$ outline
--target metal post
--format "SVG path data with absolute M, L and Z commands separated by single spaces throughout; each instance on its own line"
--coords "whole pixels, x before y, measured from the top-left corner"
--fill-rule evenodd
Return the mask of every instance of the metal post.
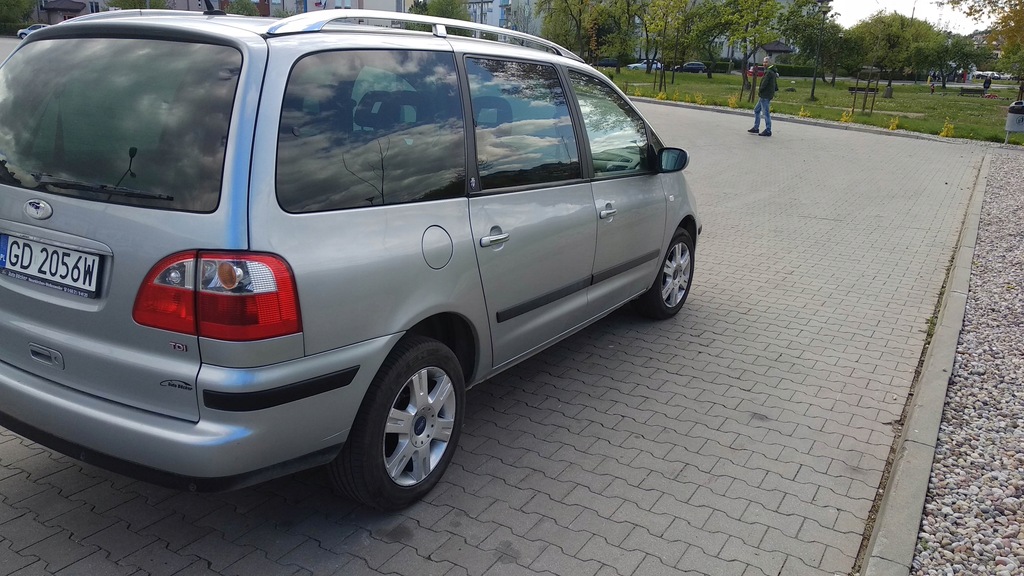
M 827 5 L 830 0 L 816 0 L 819 4 L 819 12 L 821 12 L 822 20 L 819 30 L 819 34 L 812 83 L 812 89 L 810 95 L 810 101 L 816 101 L 815 93 L 817 74 L 820 61 L 822 39 L 823 35 L 827 11 Z

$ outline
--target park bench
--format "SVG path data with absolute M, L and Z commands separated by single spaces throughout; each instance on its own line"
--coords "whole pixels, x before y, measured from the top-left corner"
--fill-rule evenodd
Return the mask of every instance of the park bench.
M 863 87 L 851 87 L 853 86 L 847 88 L 850 93 L 864 93 L 866 92 L 872 94 L 877 92 L 877 88 L 870 88 L 870 89 Z
M 962 96 L 984 96 L 986 91 L 984 88 L 978 87 L 961 87 L 959 95 Z

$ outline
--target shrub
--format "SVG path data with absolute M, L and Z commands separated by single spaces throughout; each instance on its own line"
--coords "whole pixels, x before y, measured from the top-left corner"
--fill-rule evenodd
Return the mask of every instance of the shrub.
M 793 77 L 812 77 L 814 74 L 814 66 L 801 66 L 793 65 L 777 64 L 775 67 L 780 76 Z
M 946 118 L 942 129 L 939 134 L 940 137 L 950 138 L 954 137 L 954 126 L 949 118 Z

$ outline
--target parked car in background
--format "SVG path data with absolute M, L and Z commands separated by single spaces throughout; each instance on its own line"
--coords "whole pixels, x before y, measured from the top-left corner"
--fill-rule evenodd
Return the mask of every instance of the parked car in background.
M 642 60 L 642 61 L 634 63 L 627 65 L 627 69 L 632 70 L 648 70 L 648 60 Z M 654 59 L 651 69 L 654 70 L 662 70 L 662 64 L 658 61 Z
M 594 67 L 617 67 L 619 62 L 616 58 L 600 58 Z
M 467 406 L 467 390 L 629 304 L 649 319 L 668 319 L 680 311 L 690 292 L 700 223 L 683 171 L 690 160 L 686 150 L 666 146 L 632 103 L 610 80 L 563 46 L 522 32 L 419 15 L 363 10 L 322 10 L 276 19 L 181 11 L 128 10 L 84 15 L 27 37 L 0 68 L 0 426 L 81 460 L 183 491 L 220 491 L 250 485 L 302 469 L 325 464 L 332 486 L 364 505 L 391 510 L 410 505 L 436 485 L 456 451 Z M 504 44 L 444 33 L 453 30 L 510 38 Z M 397 22 L 432 28 L 433 34 L 393 27 Z
M 765 67 L 762 65 L 758 65 L 756 66 L 752 66 L 747 70 L 746 75 L 751 78 L 756 72 L 756 77 L 763 77 L 765 73 Z
M 37 23 L 39 24 L 34 24 L 23 29 L 18 30 L 17 35 L 19 39 L 23 39 L 32 33 L 43 28 L 48 27 L 48 24 Z
M 681 65 L 677 65 L 672 68 L 672 70 L 677 72 L 700 73 L 707 73 L 707 66 L 702 62 L 688 62 Z

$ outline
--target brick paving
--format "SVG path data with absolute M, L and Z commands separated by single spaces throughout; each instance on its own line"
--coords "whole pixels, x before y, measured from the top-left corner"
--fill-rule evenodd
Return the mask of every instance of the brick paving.
M 147 485 L 53 454 L 6 431 L 0 431 L 0 574 L 265 575 L 389 574 L 454 576 L 581 575 L 831 576 L 850 572 L 902 410 L 985 147 L 777 122 L 772 139 L 749 136 L 750 118 L 655 104 L 641 105 L 667 142 L 690 150 L 689 182 L 697 189 L 705 230 L 698 244 L 696 282 L 685 310 L 674 320 L 654 324 L 624 310 L 469 392 L 465 433 L 450 471 L 429 498 L 398 514 L 382 514 L 362 509 L 330 493 L 323 472 L 311 471 L 228 494 L 188 494 Z

